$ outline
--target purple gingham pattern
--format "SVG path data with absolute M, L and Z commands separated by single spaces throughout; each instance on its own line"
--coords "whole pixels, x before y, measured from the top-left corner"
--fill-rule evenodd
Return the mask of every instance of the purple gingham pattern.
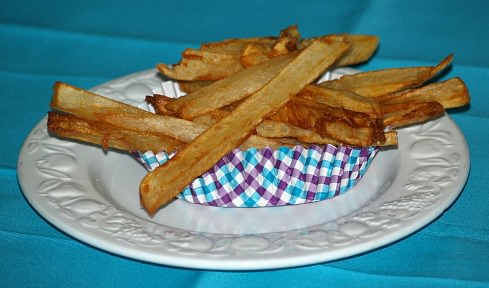
M 211 169 L 196 179 L 182 191 L 178 198 L 194 203 L 206 205 L 225 207 L 261 207 L 308 203 L 332 198 L 345 192 L 356 184 L 358 180 L 362 177 L 378 150 L 374 147 L 356 148 L 329 145 L 321 146 L 314 145 L 308 148 L 297 146 L 293 148 L 283 147 L 275 150 L 269 148 L 259 149 L 251 149 L 244 151 L 236 149 L 224 157 Z M 151 152 L 136 152 L 135 156 L 150 172 L 173 156 L 163 152 L 155 154 Z

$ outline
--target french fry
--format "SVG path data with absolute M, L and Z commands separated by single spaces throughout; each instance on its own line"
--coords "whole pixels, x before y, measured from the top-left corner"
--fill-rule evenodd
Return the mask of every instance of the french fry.
M 71 114 L 75 114 L 81 117 L 93 120 L 98 120 L 97 117 L 110 113 L 121 114 L 148 115 L 152 113 L 121 102 L 104 97 L 88 91 L 63 82 L 55 82 L 53 89 L 53 94 L 50 105 L 51 108 Z
M 243 51 L 244 47 L 251 43 L 253 43 L 270 47 L 273 47 L 277 40 L 277 37 L 269 36 L 271 37 L 240 38 L 228 39 L 223 41 L 217 42 L 206 43 L 200 46 L 200 50 L 216 53 L 232 55 L 239 57 Z
M 379 41 L 378 37 L 371 35 L 352 35 L 345 34 L 342 36 L 347 36 L 346 41 L 351 44 L 351 48 L 347 51 L 345 55 L 337 61 L 334 65 L 336 67 L 354 65 L 365 62 L 370 59 L 377 49 Z
M 170 67 L 161 63 L 156 65 L 158 70 L 164 75 L 171 79 L 181 81 L 215 81 L 229 76 L 247 67 L 258 64 L 272 58 L 292 52 L 303 49 L 315 40 L 325 36 L 302 39 L 297 26 L 289 26 L 281 31 L 279 37 L 264 37 L 237 39 L 229 39 L 219 42 L 204 44 L 198 49 L 186 49 L 183 53 L 180 62 Z M 338 60 L 335 66 L 341 66 L 352 65 L 364 62 L 370 58 L 376 50 L 378 45 L 378 40 L 377 36 L 365 35 L 335 34 L 328 37 L 339 37 L 351 44 L 349 51 L 345 53 L 342 58 Z
M 332 89 L 316 85 L 309 85 L 301 91 L 297 96 L 297 97 L 306 99 L 323 104 L 338 108 L 365 113 L 374 117 L 382 117 L 382 111 L 381 106 L 378 101 L 369 97 L 361 96 L 353 92 L 345 90 Z
M 102 122 L 89 120 L 72 115 L 53 112 L 48 112 L 48 131 L 52 134 L 62 138 L 66 138 L 76 140 L 101 146 L 105 149 L 114 149 L 128 152 L 139 151 L 152 151 L 156 153 L 163 151 L 170 152 L 174 152 L 179 150 L 184 147 L 185 143 L 168 136 L 153 131 L 151 126 L 148 131 L 142 132 L 130 130 L 123 127 L 118 127 Z M 273 149 L 277 149 L 284 146 L 291 146 L 290 141 L 281 139 L 274 139 L 266 138 L 255 135 L 251 135 L 239 148 L 245 150 L 251 148 L 261 149 L 268 147 Z M 302 142 L 301 145 L 307 145 L 307 143 Z
M 205 80 L 197 80 L 195 81 L 175 81 L 178 83 L 179 89 L 187 94 L 189 94 L 196 91 L 197 90 L 206 86 L 208 86 L 214 82 L 215 81 Z
M 130 105 L 107 98 L 65 83 L 57 82 L 54 87 L 54 92 L 51 103 L 51 108 L 60 111 L 71 114 L 90 120 L 105 122 L 109 124 L 130 129 L 137 131 L 144 132 L 149 127 L 158 128 L 156 132 L 170 136 L 183 142 L 190 142 L 207 128 L 205 125 L 196 125 L 195 123 L 182 119 L 161 115 L 157 115 Z
M 460 78 L 456 77 L 445 81 L 432 83 L 415 89 L 410 89 L 400 92 L 382 95 L 376 99 L 383 104 L 413 103 L 424 102 L 438 102 L 446 109 L 454 108 L 464 106 L 470 103 L 470 98 L 467 87 Z
M 363 96 L 370 97 L 378 97 L 386 94 L 404 90 L 410 88 L 417 87 L 436 76 L 441 71 L 445 69 L 452 61 L 454 55 L 450 55 L 445 58 L 437 65 L 432 67 L 428 66 L 398 68 L 394 68 L 374 71 L 362 72 L 355 74 L 342 76 L 340 79 L 325 81 L 318 85 L 333 89 L 348 90 Z
M 57 82 L 54 87 L 54 91 L 51 103 L 51 108 L 60 111 L 71 114 L 89 120 L 103 122 L 118 127 L 143 133 L 150 133 L 163 134 L 185 143 L 190 142 L 207 129 L 208 126 L 196 123 L 186 120 L 164 115 L 157 115 L 130 105 L 107 98 L 65 83 Z M 252 135 L 243 144 L 242 148 L 251 147 L 278 147 L 282 144 L 274 140 Z
M 105 150 L 111 148 L 126 151 L 151 151 L 155 152 L 166 151 L 176 151 L 184 147 L 185 143 L 168 136 L 161 134 L 151 133 L 147 131 L 143 132 L 134 131 L 114 126 L 103 122 L 88 120 L 72 115 L 62 114 L 55 112 L 49 112 L 47 126 L 49 132 L 61 137 L 73 139 L 102 146 Z
M 198 90 L 193 93 L 186 95 L 168 103 L 165 108 L 173 112 L 175 116 L 186 119 L 191 119 L 203 114 L 205 114 L 245 98 L 259 89 L 267 82 L 279 71 L 294 59 L 295 54 L 291 53 L 250 67 Z
M 240 62 L 243 67 L 248 67 L 270 60 L 271 56 L 272 47 L 258 43 L 248 43 L 244 48 L 240 56 Z
M 263 120 L 256 128 L 257 134 L 264 137 L 283 138 L 293 138 L 303 143 L 302 145 L 306 146 L 309 144 L 314 144 L 323 145 L 327 144 L 336 145 L 346 145 L 339 140 L 326 136 L 322 136 L 313 131 L 299 127 L 286 123 L 268 120 Z M 390 131 L 386 132 L 383 132 L 385 140 L 383 143 L 378 143 L 377 146 L 386 146 L 397 145 L 397 133 L 394 131 Z M 352 130 L 349 126 L 347 130 Z
M 313 43 L 305 49 L 270 81 L 259 90 L 244 101 L 228 115 L 209 128 L 166 163 L 146 175 L 140 183 L 140 195 L 142 205 L 150 215 L 154 215 L 159 208 L 172 200 L 191 181 L 212 167 L 218 160 L 243 142 L 251 132 L 265 116 L 284 104 L 329 67 L 348 49 L 349 45 L 342 41 L 333 41 L 332 39 L 324 38 Z
M 436 102 L 419 102 L 411 103 L 406 103 L 389 104 L 383 105 L 384 112 L 384 116 L 383 125 L 398 128 L 414 124 L 418 124 L 428 120 L 436 118 L 444 115 L 445 111 L 443 107 L 440 103 Z
M 180 63 L 171 68 L 164 64 L 157 64 L 157 68 L 163 75 L 176 80 L 219 80 L 243 69 L 243 68 L 239 61 L 239 57 L 233 55 L 193 49 L 188 48 L 184 52 Z
M 198 49 L 187 49 L 182 53 L 182 57 L 179 63 L 170 67 L 161 63 L 157 65 L 157 69 L 164 75 L 172 79 L 177 80 L 189 81 L 200 80 L 212 81 L 224 78 L 245 68 L 241 63 L 240 58 L 245 47 L 250 44 L 266 47 L 272 47 L 276 41 L 276 37 L 262 37 L 260 38 L 230 39 L 218 42 L 204 44 Z
M 340 34 L 337 36 L 345 37 L 345 41 L 351 44 L 350 49 L 332 66 L 337 67 L 346 66 L 358 64 L 369 60 L 377 49 L 379 41 L 378 37 L 371 35 Z M 307 39 L 300 40 L 298 44 L 300 50 L 305 47 L 312 41 L 316 38 L 305 38 Z
M 306 143 L 323 144 L 328 144 L 337 145 L 341 143 L 336 140 L 331 138 L 323 137 L 313 131 L 299 127 L 286 123 L 270 120 L 264 120 L 255 129 L 257 134 L 265 137 L 278 138 L 294 138 L 298 140 Z
M 384 127 L 380 118 L 372 118 L 368 115 L 364 113 L 351 111 L 337 108 L 300 98 L 296 97 L 288 102 L 287 104 L 272 115 L 269 116 L 269 119 L 283 122 L 309 130 L 313 131 L 323 137 L 334 139 L 339 143 L 346 145 L 359 146 L 382 145 L 385 141 L 383 133 Z

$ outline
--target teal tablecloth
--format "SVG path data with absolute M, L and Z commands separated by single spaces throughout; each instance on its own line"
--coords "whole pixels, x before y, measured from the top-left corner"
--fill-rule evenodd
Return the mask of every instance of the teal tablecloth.
M 323 287 L 332 286 L 381 287 L 489 287 L 489 185 L 487 179 L 489 136 L 489 38 L 489 1 L 443 1 L 427 0 L 405 1 L 260 1 L 256 0 L 238 1 L 91 1 L 18 1 L 3 1 L 0 7 L 0 117 L 2 125 L 0 150 L 0 286 L 5 287 L 149 287 Z M 252 272 L 235 272 L 183 269 L 131 260 L 93 248 L 56 229 L 36 213 L 23 196 L 17 180 L 16 165 L 21 145 L 32 128 L 47 112 L 53 82 L 59 80 L 87 89 L 116 77 L 153 67 L 158 62 L 176 63 L 183 48 L 225 38 L 270 35 L 291 24 L 298 24 L 303 36 L 345 32 L 379 35 L 381 42 L 380 48 L 372 61 L 360 67 L 365 70 L 410 65 L 432 65 L 451 52 L 455 55 L 454 66 L 445 77 L 461 76 L 471 91 L 472 101 L 470 108 L 449 113 L 465 135 L 471 154 L 471 170 L 469 178 L 460 196 L 448 211 L 420 231 L 385 247 L 347 259 L 295 268 Z

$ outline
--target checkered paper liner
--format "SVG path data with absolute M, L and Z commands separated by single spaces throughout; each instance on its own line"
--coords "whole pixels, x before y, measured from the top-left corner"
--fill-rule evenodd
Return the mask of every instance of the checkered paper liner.
M 222 158 L 215 166 L 188 185 L 177 197 L 186 201 L 198 204 L 223 207 L 257 207 L 278 206 L 309 203 L 328 199 L 340 195 L 354 186 L 362 177 L 378 151 L 376 147 L 355 148 L 329 145 L 321 146 L 314 145 L 307 148 L 298 146 L 292 148 L 284 147 L 277 149 L 266 148 L 262 149 L 249 149 L 245 151 L 235 149 Z M 151 152 L 135 152 L 134 156 L 139 161 L 150 171 L 163 164 L 174 155 L 163 152 L 155 154 Z

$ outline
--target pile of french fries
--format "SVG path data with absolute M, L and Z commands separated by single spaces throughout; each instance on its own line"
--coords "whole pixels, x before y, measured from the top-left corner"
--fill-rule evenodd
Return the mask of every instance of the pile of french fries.
M 310 145 L 387 146 L 397 144 L 397 128 L 420 123 L 443 115 L 446 109 L 467 105 L 470 101 L 468 91 L 462 79 L 454 78 L 439 83 L 432 80 L 452 62 L 451 54 L 435 66 L 395 68 L 359 73 L 320 83 L 315 83 L 328 69 L 361 63 L 370 59 L 378 47 L 378 37 L 366 35 L 329 35 L 302 39 L 296 26 L 290 26 L 280 32 L 279 36 L 227 40 L 203 45 L 198 49 L 188 49 L 183 52 L 181 61 L 173 67 L 158 63 L 157 68 L 163 75 L 176 82 L 187 95 L 179 98 L 170 98 L 163 95 L 147 95 L 146 100 L 155 108 L 155 114 L 64 83 L 56 82 L 48 119 L 48 130 L 55 135 L 100 145 L 106 149 L 111 148 L 129 151 L 178 152 L 174 157 L 144 177 L 140 184 L 141 203 L 149 215 L 153 215 L 163 206 L 172 200 L 194 179 L 212 168 L 218 160 L 237 147 L 241 149 L 303 145 Z

